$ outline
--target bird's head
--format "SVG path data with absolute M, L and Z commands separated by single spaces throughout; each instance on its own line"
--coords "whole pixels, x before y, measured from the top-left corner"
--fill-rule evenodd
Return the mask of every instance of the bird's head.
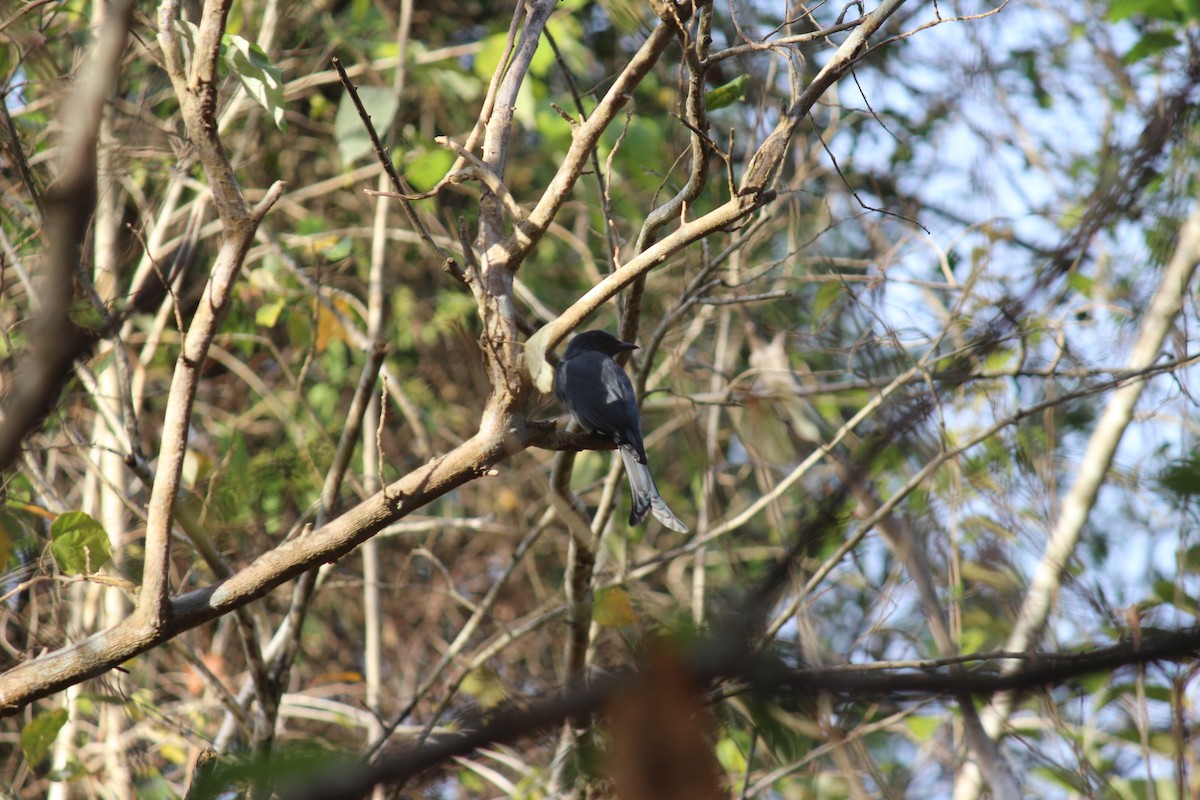
M 638 349 L 637 345 L 620 340 L 606 331 L 600 330 L 591 330 L 577 334 L 569 343 L 564 353 L 564 358 L 570 358 L 574 355 L 584 352 L 593 351 L 612 356 L 624 351 L 629 351 Z

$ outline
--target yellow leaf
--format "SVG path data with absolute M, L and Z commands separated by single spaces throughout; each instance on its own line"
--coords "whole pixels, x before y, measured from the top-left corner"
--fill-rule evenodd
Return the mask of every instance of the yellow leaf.
M 318 314 L 316 348 L 318 353 L 324 353 L 330 342 L 335 339 L 346 341 L 346 333 L 344 328 L 333 311 L 324 306 L 320 306 Z
M 629 594 L 623 589 L 615 587 L 598 591 L 596 596 L 594 617 L 599 624 L 614 627 L 631 627 L 637 620 Z
M 276 324 L 280 316 L 286 305 L 286 301 L 281 299 L 261 306 L 256 310 L 255 318 L 257 325 L 268 328 L 273 328 Z
M 158 751 L 161 756 L 171 763 L 177 765 L 184 765 L 187 761 L 187 753 L 181 748 L 174 744 L 164 743 L 159 745 Z

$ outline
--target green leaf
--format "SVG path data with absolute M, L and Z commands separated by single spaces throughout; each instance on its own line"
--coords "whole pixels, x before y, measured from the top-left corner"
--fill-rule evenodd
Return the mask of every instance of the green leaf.
M 1195 458 L 1189 458 L 1173 462 L 1165 468 L 1159 477 L 1160 484 L 1168 491 L 1182 498 L 1186 498 L 1200 493 L 1200 461 Z
M 1152 587 L 1153 596 L 1165 604 L 1173 606 L 1189 614 L 1194 614 L 1197 609 L 1197 601 L 1185 591 L 1184 587 L 1164 578 L 1153 580 Z
M 462 769 L 457 772 L 457 777 L 461 788 L 465 790 L 468 796 L 481 796 L 486 793 L 488 787 L 478 775 L 471 771 L 466 769 Z
M 1128 66 L 1179 45 L 1180 41 L 1173 32 L 1159 30 L 1146 32 L 1123 57 L 1123 62 Z
M 812 312 L 814 319 L 820 318 L 833 304 L 838 298 L 842 291 L 842 285 L 838 282 L 831 282 L 823 284 L 816 294 L 813 304 Z
M 282 71 L 271 64 L 265 52 L 257 45 L 238 35 L 228 33 L 222 37 L 220 49 L 221 63 L 230 74 L 237 78 L 250 96 L 271 115 L 277 128 L 287 131 L 284 115 L 284 101 Z M 194 24 L 185 20 L 176 20 L 175 29 L 193 51 L 198 30 Z
M 11 504 L 8 508 L 0 509 L 0 571 L 4 571 L 8 567 L 16 545 L 20 543 L 28 542 L 33 536 L 31 527 L 24 519 L 25 515 L 14 509 Z
M 48 758 L 56 736 L 68 719 L 67 709 L 57 708 L 37 716 L 22 728 L 20 736 L 22 750 L 29 765 L 36 768 Z
M 716 747 L 716 755 L 720 764 L 727 773 L 742 774 L 746 772 L 748 763 L 744 754 L 738 744 L 732 739 L 727 737 L 720 740 Z
M 931 739 L 936 732 L 945 725 L 945 719 L 937 716 L 913 716 L 906 719 L 906 726 L 915 741 L 919 743 L 923 743 Z
M 343 166 L 347 167 L 359 158 L 371 152 L 372 146 L 367 132 L 350 95 L 346 92 L 341 99 L 335 118 L 335 136 Z M 390 127 L 398 108 L 398 100 L 391 88 L 366 86 L 356 91 L 377 133 L 381 133 Z
M 1175 0 L 1111 0 L 1106 17 L 1110 22 L 1118 22 L 1136 16 L 1166 21 L 1180 21 L 1179 10 Z
M 507 35 L 503 33 L 497 33 L 482 40 L 478 50 L 475 55 L 472 68 L 476 76 L 484 80 L 489 80 L 498 66 L 504 53 L 507 42 Z
M 1101 691 L 1107 687 L 1112 678 L 1111 674 L 1105 673 L 1098 673 L 1089 675 L 1083 675 L 1077 678 L 1076 681 L 1085 693 L 1092 696 L 1097 696 Z
M 287 131 L 284 109 L 285 103 L 281 68 L 273 66 L 264 51 L 257 45 L 240 36 L 228 34 L 222 38 L 222 57 L 232 75 L 236 77 L 248 94 L 265 110 L 270 114 L 277 128 L 282 131 Z
M 419 192 L 423 192 L 433 188 L 446 174 L 454 163 L 455 155 L 448 150 L 440 148 L 430 150 L 418 156 L 405 167 L 405 177 L 414 189 Z
M 281 299 L 261 306 L 256 310 L 255 317 L 256 324 L 262 327 L 273 328 L 276 324 L 286 304 L 285 300 Z
M 187 796 L 199 800 L 212 800 L 241 794 L 231 789 L 257 784 L 270 785 L 289 780 L 289 785 L 302 785 L 298 782 L 311 776 L 333 773 L 340 769 L 349 769 L 351 763 L 345 755 L 310 743 L 287 743 L 275 748 L 268 757 L 257 753 L 247 755 L 239 754 L 218 756 L 205 770 L 198 770 Z
M 706 93 L 705 101 L 707 109 L 711 111 L 728 106 L 745 99 L 745 89 L 749 81 L 749 75 L 744 73 L 730 81 Z
M 59 515 L 51 526 L 51 552 L 60 570 L 68 574 L 92 574 L 107 562 L 110 556 L 109 539 L 104 527 L 87 513 L 75 511 Z
M 15 329 L 8 331 L 6 335 L 0 335 L 0 359 L 9 359 L 13 358 L 21 351 L 27 347 L 27 337 L 19 330 Z
M 1003 369 L 1013 363 L 1015 354 L 1012 350 L 1000 348 L 988 354 L 984 361 L 984 369 L 990 371 L 998 371 Z
M 332 243 L 322 248 L 321 252 L 323 257 L 330 262 L 335 262 L 349 257 L 353 251 L 353 240 L 349 237 L 341 237 Z
M 82 299 L 72 302 L 68 312 L 71 322 L 80 328 L 88 330 L 94 333 L 103 333 L 106 328 L 106 322 L 103 316 L 89 300 Z
M 1094 284 L 1094 279 L 1077 272 L 1073 272 L 1068 275 L 1067 282 L 1070 287 L 1086 297 L 1090 297 L 1092 293 Z

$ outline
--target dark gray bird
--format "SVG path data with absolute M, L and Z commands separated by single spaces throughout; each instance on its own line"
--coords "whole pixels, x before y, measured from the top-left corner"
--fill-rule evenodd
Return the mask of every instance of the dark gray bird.
M 601 329 L 579 333 L 569 343 L 555 371 L 554 391 L 557 396 L 585 431 L 611 438 L 617 444 L 630 483 L 632 506 L 629 522 L 632 526 L 641 523 L 650 511 L 667 528 L 686 533 L 689 529 L 668 507 L 658 492 L 647 464 L 635 392 L 624 370 L 612 357 L 618 353 L 637 349 L 636 345 L 624 342 Z

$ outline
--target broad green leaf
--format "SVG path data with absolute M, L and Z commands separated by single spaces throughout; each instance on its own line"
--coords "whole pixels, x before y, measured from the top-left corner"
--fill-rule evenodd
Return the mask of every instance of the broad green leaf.
M 455 157 L 453 153 L 443 148 L 429 150 L 417 157 L 405 167 L 405 177 L 414 189 L 419 192 L 423 192 L 433 188 L 446 174 L 454 163 Z
M 371 152 L 372 148 L 369 136 L 350 95 L 346 92 L 341 99 L 335 118 L 335 136 L 343 166 L 348 167 L 359 158 Z M 377 133 L 381 136 L 391 125 L 398 107 L 398 100 L 391 88 L 365 86 L 358 88 L 357 93 Z
M 40 765 L 48 758 L 56 736 L 68 719 L 67 709 L 58 708 L 38 715 L 22 728 L 20 736 L 22 750 L 29 765 L 34 768 Z
M 1159 30 L 1146 32 L 1123 57 L 1123 62 L 1128 65 L 1138 62 L 1181 44 L 1178 38 L 1173 32 Z
M 1152 582 L 1153 596 L 1162 602 L 1175 607 L 1189 614 L 1194 614 L 1197 609 L 1196 599 L 1188 594 L 1184 587 L 1164 578 L 1159 578 Z
M 202 770 L 198 770 L 187 796 L 196 800 L 215 800 L 239 794 L 230 787 L 260 784 L 269 786 L 284 783 L 291 786 L 298 786 L 300 780 L 308 776 L 334 774 L 338 771 L 351 768 L 346 755 L 307 742 L 298 744 L 288 743 L 275 747 L 268 757 L 259 753 L 223 755 L 216 758 Z
M 1138 16 L 1166 21 L 1180 21 L 1179 8 L 1174 0 L 1111 0 L 1106 17 L 1110 22 L 1118 22 L 1131 17 Z
M 749 81 L 749 75 L 744 73 L 730 81 L 706 93 L 705 101 L 707 109 L 710 111 L 722 108 L 745 99 L 745 89 Z
M 30 526 L 24 518 L 27 514 L 20 511 L 18 506 L 10 502 L 7 508 L 0 509 L 0 571 L 5 571 L 9 564 L 15 547 L 18 543 L 28 541 L 33 534 Z
M 4 335 L 0 335 L 0 359 L 11 359 L 27 347 L 27 338 L 22 331 L 15 329 L 11 329 Z
M 109 538 L 103 526 L 88 514 L 80 511 L 73 511 L 59 515 L 51 525 L 51 552 L 59 569 L 68 574 L 90 574 L 95 572 L 109 560 L 110 555 Z
M 539 39 L 538 45 L 529 64 L 529 74 L 540 79 L 545 79 L 556 66 L 556 59 L 552 48 L 544 36 Z
M 504 33 L 498 33 L 481 40 L 479 48 L 475 55 L 472 68 L 476 76 L 484 80 L 489 80 L 497 68 L 504 53 L 508 36 Z
M 1108 673 L 1095 673 L 1097 674 L 1084 675 L 1075 679 L 1084 692 L 1090 695 L 1095 696 L 1108 685 L 1112 678 L 1112 675 Z
M 558 10 L 547 23 L 546 29 L 555 39 L 560 53 L 568 68 L 577 75 L 588 72 L 595 63 L 593 52 L 581 41 L 586 35 L 581 21 L 582 15 L 569 9 L 560 1 Z M 539 44 L 539 50 L 543 47 L 550 49 L 547 41 L 543 40 Z
M 232 75 L 237 78 L 249 96 L 270 114 L 275 125 L 280 131 L 286 131 L 284 88 L 281 69 L 272 65 L 264 51 L 257 45 L 240 36 L 227 34 L 222 39 L 222 57 Z
M 277 128 L 287 131 L 284 115 L 284 101 L 282 71 L 277 67 L 273 66 L 264 51 L 256 44 L 232 32 L 222 36 L 220 49 L 221 65 L 242 84 L 248 94 L 270 114 Z M 176 20 L 175 29 L 193 51 L 198 30 L 194 24 L 185 20 Z

